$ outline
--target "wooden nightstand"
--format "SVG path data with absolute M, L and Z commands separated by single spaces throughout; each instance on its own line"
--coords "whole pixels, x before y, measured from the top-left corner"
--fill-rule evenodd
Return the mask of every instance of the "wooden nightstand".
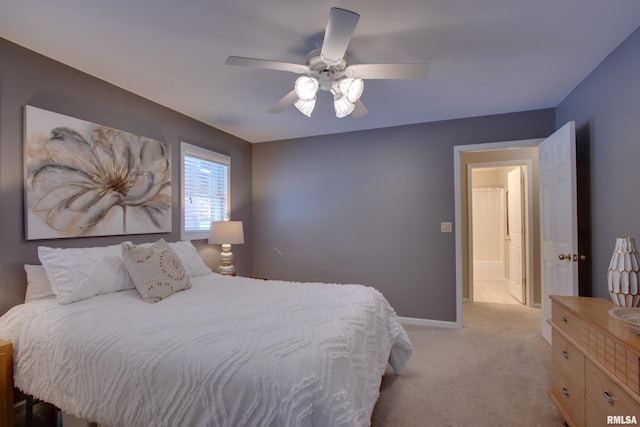
M 0 340 L 0 427 L 13 427 L 13 361 L 12 344 L 6 341 Z

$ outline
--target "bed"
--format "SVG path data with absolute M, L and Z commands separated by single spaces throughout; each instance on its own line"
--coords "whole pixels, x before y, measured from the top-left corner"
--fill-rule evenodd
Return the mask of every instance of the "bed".
M 39 251 L 43 266 L 28 266 L 27 300 L 0 317 L 0 338 L 14 343 L 14 385 L 25 393 L 52 404 L 71 415 L 105 426 L 368 426 L 387 364 L 399 373 L 411 355 L 412 346 L 392 307 L 378 290 L 360 285 L 304 283 L 222 276 L 207 269 L 190 242 L 170 244 L 189 285 L 151 303 L 134 282 L 124 259 L 118 256 L 120 247 L 96 248 Z M 71 285 L 74 301 L 67 302 Z M 87 257 L 88 249 L 98 253 Z M 103 276 L 112 281 L 105 286 Z

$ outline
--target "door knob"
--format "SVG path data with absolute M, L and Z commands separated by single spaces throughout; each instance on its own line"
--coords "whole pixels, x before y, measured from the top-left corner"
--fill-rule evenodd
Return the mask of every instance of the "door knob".
M 558 259 L 561 260 L 571 261 L 572 257 L 570 253 L 568 254 L 560 254 L 558 255 Z

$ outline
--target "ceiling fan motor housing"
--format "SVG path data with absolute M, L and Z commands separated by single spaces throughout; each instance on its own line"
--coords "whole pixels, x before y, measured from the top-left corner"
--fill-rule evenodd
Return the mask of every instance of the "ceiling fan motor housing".
M 344 57 L 337 65 L 329 65 L 324 62 L 321 56 L 321 49 L 316 49 L 308 54 L 308 63 L 312 73 L 310 74 L 319 79 L 320 89 L 324 91 L 331 91 L 333 84 L 333 82 L 343 76 L 344 76 L 344 71 L 347 65 L 346 59 Z

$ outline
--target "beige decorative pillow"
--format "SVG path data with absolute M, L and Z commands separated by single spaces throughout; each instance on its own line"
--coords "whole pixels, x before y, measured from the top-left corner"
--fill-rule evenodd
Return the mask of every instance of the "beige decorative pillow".
M 176 254 L 163 238 L 150 246 L 137 246 L 129 242 L 122 242 L 122 259 L 136 288 L 145 301 L 153 303 L 158 302 L 176 292 L 192 287 L 184 266 Z

